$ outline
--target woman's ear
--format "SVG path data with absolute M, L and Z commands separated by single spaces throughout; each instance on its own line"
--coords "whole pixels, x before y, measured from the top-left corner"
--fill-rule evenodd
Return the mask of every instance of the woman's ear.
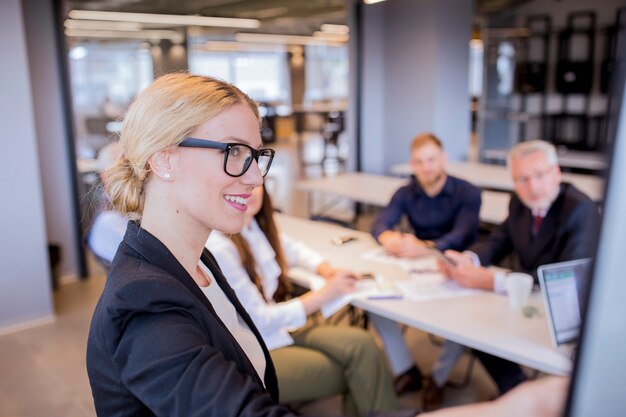
M 168 149 L 164 149 L 156 152 L 150 156 L 148 162 L 153 175 L 165 181 L 170 181 L 173 179 L 172 166 L 172 150 Z

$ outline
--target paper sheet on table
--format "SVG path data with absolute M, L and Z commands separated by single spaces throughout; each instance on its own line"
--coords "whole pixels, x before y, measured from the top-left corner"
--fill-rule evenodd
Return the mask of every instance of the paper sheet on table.
M 371 297 L 372 298 L 402 298 L 402 294 L 389 282 L 377 274 L 376 279 L 360 280 L 357 284 L 357 289 L 355 292 L 342 296 L 323 305 L 320 310 L 324 318 L 328 318 L 357 298 Z M 310 273 L 309 280 L 311 290 L 318 290 L 325 286 L 326 282 L 324 278 Z
M 422 257 L 410 259 L 396 257 L 390 254 L 386 249 L 380 247 L 363 253 L 361 258 L 383 263 L 392 264 L 401 268 L 408 274 L 419 274 L 438 273 L 439 269 L 438 270 L 437 260 L 435 256 L 426 255 Z
M 475 294 L 481 292 L 480 290 L 466 288 L 461 286 L 455 282 L 446 278 L 440 274 L 411 274 L 411 278 L 406 280 L 399 280 L 394 283 L 396 287 L 403 295 L 407 299 L 415 301 L 423 301 L 440 298 L 444 298 L 464 296 Z
M 380 262 L 393 264 L 403 269 L 408 275 L 410 279 L 394 281 L 394 285 L 403 295 L 407 299 L 415 301 L 421 301 L 439 298 L 463 296 L 474 294 L 481 291 L 463 287 L 453 281 L 448 279 L 438 272 L 437 259 L 433 256 L 427 256 L 414 259 L 406 259 L 398 258 L 388 253 L 385 249 L 381 247 L 364 253 L 362 258 Z

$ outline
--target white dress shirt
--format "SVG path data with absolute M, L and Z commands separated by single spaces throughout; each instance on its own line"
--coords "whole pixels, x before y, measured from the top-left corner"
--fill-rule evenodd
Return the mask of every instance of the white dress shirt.
M 502 271 L 494 271 L 494 280 L 493 284 L 494 288 L 494 292 L 500 294 L 505 294 L 507 293 L 505 280 L 508 274 Z M 471 251 L 464 251 L 464 253 L 470 256 L 475 266 L 481 266 L 480 260 L 477 254 Z M 533 209 L 532 214 L 533 218 L 537 216 L 544 218 L 549 210 L 549 208 L 545 209 Z
M 267 238 L 261 230 L 254 219 L 250 224 L 243 229 L 241 234 L 246 240 L 256 260 L 257 272 L 262 282 L 263 294 L 261 294 L 250 278 L 242 264 L 238 250 L 230 239 L 218 231 L 213 231 L 208 240 L 206 246 L 215 257 L 224 275 L 234 290 L 237 296 L 259 330 L 269 350 L 275 349 L 293 344 L 289 331 L 302 327 L 306 322 L 306 315 L 303 304 L 297 299 L 290 300 L 285 302 L 275 303 L 272 298 L 278 286 L 278 279 L 280 275 L 280 268 L 276 260 L 276 255 Z M 289 267 L 301 267 L 314 272 L 320 264 L 324 261 L 320 254 L 312 250 L 302 243 L 281 234 L 280 239 L 282 248 Z

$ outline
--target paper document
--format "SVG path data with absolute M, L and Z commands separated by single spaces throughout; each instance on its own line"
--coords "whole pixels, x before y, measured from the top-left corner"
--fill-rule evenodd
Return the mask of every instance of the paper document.
M 439 298 L 462 296 L 473 294 L 481 291 L 478 290 L 466 288 L 448 279 L 439 272 L 436 256 L 427 256 L 411 259 L 398 258 L 390 254 L 384 248 L 380 247 L 364 253 L 361 257 L 374 261 L 393 264 L 399 267 L 405 271 L 410 279 L 400 280 L 395 280 L 394 285 L 403 295 L 407 299 L 415 301 L 421 301 Z
M 417 301 L 422 301 L 440 298 L 445 298 L 463 296 L 475 294 L 480 292 L 480 290 L 466 288 L 461 286 L 455 282 L 446 278 L 440 274 L 421 274 L 417 276 L 413 276 L 409 279 L 395 281 L 395 285 L 402 293 L 406 299 Z
M 361 258 L 368 260 L 395 265 L 401 268 L 408 273 L 438 273 L 439 271 L 435 256 L 428 255 L 417 258 L 399 258 L 389 253 L 386 249 L 380 247 L 363 253 Z
M 324 318 L 328 318 L 357 298 L 384 299 L 401 299 L 402 295 L 392 284 L 381 276 L 377 275 L 375 279 L 366 279 L 358 281 L 354 292 L 342 296 L 322 305 L 320 311 Z M 311 290 L 318 290 L 326 285 L 326 279 L 317 275 L 312 274 L 309 278 L 310 286 Z

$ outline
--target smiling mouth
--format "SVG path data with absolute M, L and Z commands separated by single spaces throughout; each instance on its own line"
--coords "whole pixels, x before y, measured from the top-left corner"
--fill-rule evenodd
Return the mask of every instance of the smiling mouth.
M 248 201 L 248 199 L 250 198 L 233 195 L 225 195 L 224 198 L 228 203 L 236 209 L 240 211 L 244 211 L 247 209 Z

